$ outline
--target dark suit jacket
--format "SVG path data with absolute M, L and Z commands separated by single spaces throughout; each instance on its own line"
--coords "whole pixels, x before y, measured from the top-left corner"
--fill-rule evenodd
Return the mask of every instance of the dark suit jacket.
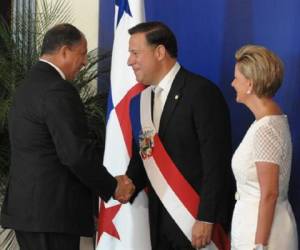
M 229 223 L 228 210 L 229 201 L 226 189 L 229 185 L 228 181 L 231 171 L 230 165 L 231 151 L 231 144 L 230 125 L 228 108 L 222 95 L 218 88 L 212 83 L 206 79 L 191 73 L 181 68 L 173 82 L 164 107 L 160 122 L 159 133 L 160 138 L 166 150 L 173 160 L 175 164 L 186 179 L 201 196 L 201 201 L 197 218 L 202 221 L 210 222 Z M 190 245 L 186 238 L 179 228 L 164 208 L 152 188 L 150 186 L 149 197 L 149 206 L 151 237 L 152 246 L 155 247 L 159 231 L 172 241 L 179 245 Z M 140 158 L 136 152 L 129 165 L 128 174 L 134 181 L 138 189 L 145 185 L 145 178 L 140 178 L 146 174 L 142 170 Z M 178 95 L 178 100 L 174 97 Z
M 43 62 L 38 62 L 33 68 L 17 90 L 9 115 L 9 130 L 11 146 L 11 162 L 8 187 L 2 210 L 1 221 L 3 227 L 32 232 L 59 232 L 83 235 L 90 235 L 94 232 L 93 209 L 93 198 L 99 194 L 104 200 L 108 200 L 114 192 L 116 185 L 116 181 L 102 165 L 103 149 L 88 139 L 87 135 L 88 131 L 84 110 L 79 94 L 72 84 L 64 80 L 53 67 Z

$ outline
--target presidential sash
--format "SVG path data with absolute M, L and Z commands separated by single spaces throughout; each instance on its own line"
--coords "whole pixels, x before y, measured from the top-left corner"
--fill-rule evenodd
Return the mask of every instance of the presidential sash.
M 136 141 L 139 143 L 140 153 L 147 175 L 155 192 L 170 215 L 188 239 L 192 242 L 192 228 L 195 222 L 200 202 L 200 197 L 197 193 L 180 172 L 166 151 L 160 140 L 160 139 L 151 119 L 151 95 L 152 89 L 149 87 L 139 95 L 140 101 L 139 109 L 134 111 L 139 112 L 139 117 L 133 125 L 133 133 Z M 225 250 L 230 249 L 229 241 L 224 231 L 219 224 L 215 224 L 212 237 L 212 243 L 204 249 L 220 249 Z

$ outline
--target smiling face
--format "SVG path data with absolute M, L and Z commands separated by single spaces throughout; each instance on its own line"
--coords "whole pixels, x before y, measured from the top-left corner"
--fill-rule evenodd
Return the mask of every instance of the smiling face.
M 84 67 L 87 63 L 87 42 L 85 38 L 83 37 L 78 44 L 76 44 L 70 47 L 66 47 L 64 57 L 65 63 L 64 72 L 66 76 L 67 80 L 74 80 L 77 74 L 78 74 L 82 67 Z
M 129 42 L 129 53 L 130 53 L 127 64 L 132 67 L 137 81 L 146 85 L 154 85 L 158 84 L 159 80 L 159 60 L 158 56 L 156 52 L 156 47 L 150 46 L 146 40 L 145 33 L 136 33 L 131 36 Z
M 252 85 L 251 80 L 247 79 L 240 71 L 238 65 L 238 64 L 235 65 L 234 78 L 231 84 L 234 89 L 235 89 L 236 93 L 236 101 L 240 103 L 245 103 L 249 97 L 250 94 L 252 89 Z

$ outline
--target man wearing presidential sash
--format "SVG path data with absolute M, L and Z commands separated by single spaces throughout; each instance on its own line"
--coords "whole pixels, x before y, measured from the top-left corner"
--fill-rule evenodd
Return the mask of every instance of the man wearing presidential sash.
M 131 122 L 134 138 L 134 146 L 133 155 L 127 173 L 139 191 L 149 183 L 149 209 L 152 250 L 160 250 L 225 249 L 229 249 L 229 243 L 223 226 L 230 221 L 230 204 L 227 191 L 229 186 L 231 146 L 229 114 L 227 106 L 221 93 L 215 85 L 203 77 L 194 74 L 181 67 L 177 61 L 177 44 L 175 36 L 167 26 L 159 22 L 140 23 L 128 31 L 130 35 L 128 64 L 134 71 L 137 81 L 149 87 L 132 100 L 130 108 Z

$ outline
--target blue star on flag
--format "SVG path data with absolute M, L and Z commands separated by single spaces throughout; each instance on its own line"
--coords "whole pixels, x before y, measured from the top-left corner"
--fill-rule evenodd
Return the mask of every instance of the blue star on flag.
M 128 15 L 132 16 L 130 9 L 130 7 L 128 1 L 129 0 L 115 0 L 115 3 L 118 7 L 119 5 L 118 14 L 117 20 L 117 24 L 118 26 L 119 22 L 121 19 L 125 11 Z

